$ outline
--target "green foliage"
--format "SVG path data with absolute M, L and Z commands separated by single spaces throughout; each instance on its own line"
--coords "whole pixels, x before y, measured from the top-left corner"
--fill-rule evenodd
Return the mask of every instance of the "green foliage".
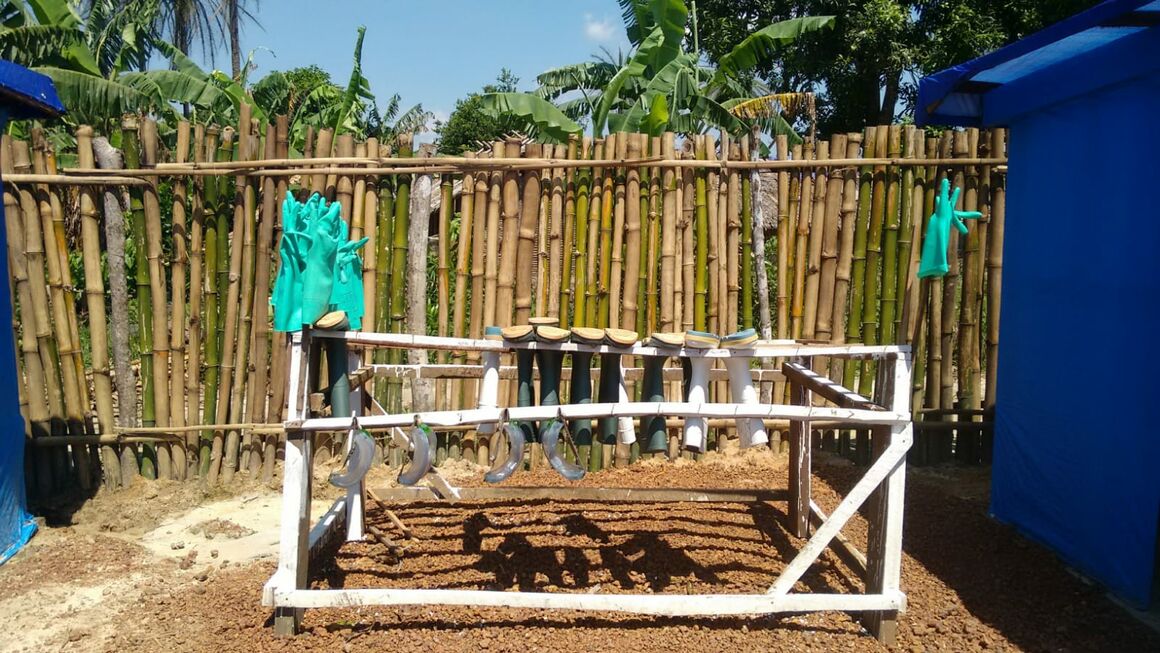
M 541 88 L 518 99 L 519 114 L 532 121 L 536 128 L 559 140 L 561 134 L 574 133 L 572 124 L 586 117 L 596 138 L 609 131 L 641 131 L 654 135 L 668 130 L 695 134 L 714 127 L 736 134 L 746 132 L 752 127 L 771 135 L 783 133 L 798 138 L 780 114 L 746 119 L 730 110 L 739 102 L 769 95 L 768 87 L 755 81 L 752 69 L 770 63 L 784 47 L 805 35 L 831 27 L 834 18 L 828 16 L 800 17 L 768 25 L 750 33 L 731 49 L 715 69 L 703 66 L 699 49 L 686 50 L 684 41 L 690 28 L 696 32 L 695 21 L 684 0 L 620 0 L 626 30 L 633 48 L 626 60 L 584 62 L 547 71 L 538 78 Z M 516 96 L 492 99 L 503 104 L 492 109 L 517 107 Z M 555 108 L 545 100 L 555 101 Z
M 438 151 L 443 154 L 459 155 L 466 151 L 474 151 L 482 144 L 491 142 L 513 132 L 527 131 L 528 125 L 526 121 L 515 115 L 506 113 L 497 115 L 485 110 L 482 94 L 515 92 L 519 81 L 506 67 L 497 77 L 495 84 L 484 85 L 482 93 L 473 93 L 458 101 L 447 121 L 436 125 Z
M 360 26 L 354 50 L 352 71 L 346 88 L 335 84 L 328 73 L 315 65 L 283 71 L 272 71 L 256 82 L 251 89 L 253 101 L 269 115 L 286 114 L 290 121 L 290 142 L 293 149 L 300 152 L 304 146 L 306 132 L 309 127 L 317 131 L 324 128 L 334 129 L 336 133 L 353 133 L 360 139 L 373 136 L 386 140 L 401 132 L 425 131 L 432 116 L 418 104 L 399 115 L 400 98 L 397 94 L 390 97 L 384 105 L 379 105 L 367 79 L 363 76 L 361 59 L 365 28 Z
M 700 0 L 697 4 L 700 44 L 710 60 L 724 66 L 734 48 L 748 39 L 752 25 L 792 19 L 803 15 L 825 13 L 837 16 L 831 33 L 803 35 L 790 47 L 753 67 L 749 74 L 769 87 L 795 91 L 812 91 L 818 95 L 819 129 L 824 133 L 858 130 L 867 124 L 890 122 L 898 117 L 897 107 L 904 113 L 912 112 L 918 78 L 983 54 L 1096 4 L 1098 0 L 1028 0 L 1020 2 L 995 2 L 988 0 L 725 0 Z

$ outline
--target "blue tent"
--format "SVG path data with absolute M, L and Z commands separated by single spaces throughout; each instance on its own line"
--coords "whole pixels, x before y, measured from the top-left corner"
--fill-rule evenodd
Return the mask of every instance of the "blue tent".
M 1154 585 L 1160 500 L 1160 441 L 1153 412 L 1160 350 L 1154 331 L 1160 312 L 1160 275 L 1153 266 L 1160 244 L 1160 213 L 1153 195 L 1160 178 L 1160 0 L 1118 0 L 1106 2 L 1004 48 L 921 80 L 917 123 L 1009 127 L 1009 162 L 991 508 L 993 515 L 1057 551 L 1070 564 L 1135 604 L 1147 606 Z
M 27 512 L 24 479 L 24 425 L 18 402 L 18 378 L 12 329 L 0 328 L 0 551 L 0 565 L 16 553 L 35 532 L 35 524 Z M 49 78 L 7 61 L 0 61 L 0 129 L 6 126 L 9 119 L 57 116 L 65 111 Z M 9 283 L 0 283 L 0 324 L 13 324 L 13 314 Z M 0 267 L 0 279 L 9 279 L 6 230 L 0 228 Z

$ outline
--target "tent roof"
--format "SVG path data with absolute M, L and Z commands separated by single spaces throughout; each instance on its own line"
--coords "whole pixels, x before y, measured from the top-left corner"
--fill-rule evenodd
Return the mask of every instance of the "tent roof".
M 1110 0 L 993 52 L 926 77 L 919 84 L 916 123 L 973 126 L 1004 124 L 1027 112 L 1065 100 L 1093 89 L 1136 77 L 1160 68 L 1160 0 Z
M 51 79 L 44 75 L 8 61 L 0 60 L 0 107 L 7 110 L 8 116 L 15 119 L 56 116 L 64 113 L 65 109 L 57 95 Z

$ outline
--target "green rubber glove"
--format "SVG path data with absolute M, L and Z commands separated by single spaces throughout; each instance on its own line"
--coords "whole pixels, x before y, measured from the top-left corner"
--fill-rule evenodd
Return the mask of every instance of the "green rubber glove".
M 305 269 L 306 253 L 309 246 L 309 239 L 304 232 L 303 205 L 295 200 L 292 194 L 288 193 L 282 207 L 283 236 L 279 246 L 280 265 L 271 297 L 271 304 L 274 308 L 274 330 L 280 332 L 292 332 L 301 330 L 302 323 L 302 276 Z
M 333 290 L 338 248 L 345 240 L 343 233 L 345 226 L 340 217 L 341 207 L 338 201 L 329 205 L 319 196 L 315 195 L 307 203 L 308 214 L 306 232 L 310 242 L 306 257 L 306 264 L 302 279 L 302 314 L 303 324 L 312 324 L 332 309 L 331 299 Z
M 362 261 L 357 252 L 369 241 L 366 237 L 352 243 L 348 241 L 339 246 L 336 256 L 336 268 L 334 276 L 334 284 L 330 302 L 336 310 L 343 310 L 348 318 L 350 330 L 359 330 L 365 310 L 362 277 Z
M 936 197 L 934 213 L 929 217 L 924 239 L 917 278 L 940 277 L 945 276 L 949 270 L 947 255 L 950 231 L 953 226 L 964 234 L 969 232 L 963 220 L 980 218 L 982 214 L 976 211 L 959 211 L 954 209 L 962 188 L 955 188 L 951 196 L 949 180 L 943 179 L 940 184 L 939 193 Z

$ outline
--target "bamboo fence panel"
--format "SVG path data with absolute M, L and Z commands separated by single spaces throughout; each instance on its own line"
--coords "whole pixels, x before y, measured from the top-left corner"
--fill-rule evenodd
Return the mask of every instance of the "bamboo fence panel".
M 920 421 L 912 463 L 983 462 L 989 459 L 989 433 L 954 423 L 983 420 L 995 397 L 1004 205 L 1004 132 L 968 130 L 930 138 L 912 126 L 884 125 L 792 148 L 779 137 L 774 162 L 754 158 L 748 139 L 621 134 L 543 145 L 512 137 L 464 157 L 413 159 L 408 136 L 388 146 L 329 130 L 307 133 L 308 157 L 290 158 L 286 118 L 262 126 L 244 114 L 235 128 L 178 123 L 162 142 L 151 120 L 128 116 L 118 130 L 126 165 L 112 174 L 95 166 L 93 129 L 77 129 L 77 168 L 56 169 L 57 153 L 38 129 L 30 142 L 6 137 L 0 149 L 0 172 L 16 181 L 4 193 L 19 352 L 20 400 L 28 437 L 94 436 L 93 444 L 35 447 L 30 454 L 29 491 L 42 495 L 74 485 L 120 487 L 130 475 L 227 482 L 237 473 L 273 478 L 280 438 L 244 425 L 278 423 L 284 411 L 287 338 L 272 332 L 268 294 L 279 263 L 280 205 L 287 192 L 318 191 L 340 202 L 353 236 L 370 238 L 364 252 L 365 331 L 401 331 L 408 311 L 406 270 L 417 249 L 407 240 L 412 221 L 433 218 L 433 334 L 479 338 L 485 326 L 527 322 L 534 314 L 558 317 L 562 326 L 617 326 L 647 334 L 692 328 L 725 334 L 755 324 L 756 291 L 769 293 L 773 334 L 835 342 L 909 342 L 916 347 L 915 410 L 935 409 L 926 419 L 949 423 L 927 432 Z M 107 267 L 102 263 L 109 199 L 127 196 L 135 327 L 131 355 L 141 376 L 140 404 L 132 395 L 123 404 L 111 370 Z M 914 275 L 938 180 L 946 176 L 963 189 L 960 207 L 984 213 L 965 238 L 952 235 L 948 277 L 919 284 Z M 820 362 L 833 378 L 863 393 L 875 393 L 876 370 L 870 362 Z M 465 457 L 487 465 L 492 447 L 469 432 L 440 436 L 439 458 Z M 441 174 L 438 216 L 412 215 L 411 175 Z M 476 379 L 438 380 L 436 401 L 441 409 L 474 405 Z M 401 377 L 374 382 L 370 392 L 390 410 L 403 409 L 406 393 Z M 635 449 L 592 447 L 590 466 L 621 465 L 636 458 Z M 116 436 L 137 424 L 171 430 L 175 437 Z M 439 363 L 479 364 L 478 352 L 439 354 Z M 854 452 L 830 436 L 823 441 L 863 460 L 871 446 L 865 433 Z M 727 383 L 712 383 L 713 401 L 729 401 Z M 377 457 L 398 464 L 402 452 L 378 447 Z M 752 249 L 771 237 L 768 266 Z M 782 397 L 784 383 L 762 385 L 763 396 Z M 402 362 L 400 354 L 366 356 L 364 362 Z M 761 179 L 768 192 L 755 193 L 758 167 L 775 171 Z M 730 429 L 720 428 L 710 440 L 715 447 Z M 673 382 L 665 394 L 680 397 L 680 382 Z M 505 381 L 503 397 L 514 396 L 514 384 Z

